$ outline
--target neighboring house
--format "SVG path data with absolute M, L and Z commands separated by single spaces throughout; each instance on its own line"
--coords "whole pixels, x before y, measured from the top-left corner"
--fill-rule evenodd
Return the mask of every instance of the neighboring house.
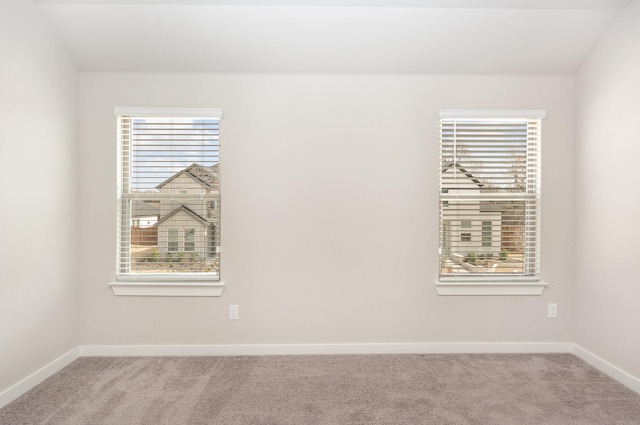
M 464 168 L 457 164 L 450 163 L 443 167 L 442 174 L 442 189 L 449 199 L 444 201 L 442 212 L 442 255 L 448 255 L 453 253 L 465 256 L 471 252 L 478 254 L 499 254 L 502 244 L 501 238 L 503 209 L 500 204 L 489 201 L 481 201 L 479 197 L 475 199 L 467 199 L 480 194 L 485 185 Z M 455 199 L 455 195 L 461 195 L 460 199 Z
M 132 200 L 131 213 L 132 226 L 139 228 L 149 228 L 153 226 L 158 222 L 160 215 L 160 206 L 158 201 L 152 201 Z
M 215 257 L 219 243 L 219 231 L 216 224 L 219 220 L 219 202 L 202 196 L 219 193 L 219 165 L 205 166 L 194 163 L 170 177 L 156 187 L 161 194 L 173 194 L 174 198 L 162 199 L 159 206 L 160 216 L 156 224 L 158 239 L 158 249 L 160 256 L 164 258 L 169 254 L 176 254 L 180 253 L 202 259 Z

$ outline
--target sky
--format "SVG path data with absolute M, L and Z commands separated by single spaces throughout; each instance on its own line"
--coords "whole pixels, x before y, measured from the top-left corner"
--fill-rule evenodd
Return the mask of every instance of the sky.
M 131 191 L 152 191 L 159 184 L 181 170 L 194 163 L 207 166 L 211 166 L 219 162 L 219 138 L 220 130 L 219 119 L 163 118 L 133 118 L 132 123 L 131 172 Z

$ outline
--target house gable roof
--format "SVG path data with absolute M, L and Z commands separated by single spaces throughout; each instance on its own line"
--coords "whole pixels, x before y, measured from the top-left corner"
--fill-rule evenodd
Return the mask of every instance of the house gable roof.
M 201 216 L 185 205 L 182 205 L 172 211 L 157 222 L 154 226 L 158 226 L 181 211 L 184 212 L 203 224 L 204 225 L 208 224 L 207 220 Z
M 447 171 L 451 169 L 456 168 L 462 173 L 464 174 L 476 184 L 481 188 L 485 185 L 482 183 L 476 178 L 468 171 L 460 165 L 461 164 L 450 162 L 452 163 L 445 164 L 443 167 L 442 172 L 443 174 Z
M 133 199 L 131 202 L 131 212 L 132 217 L 139 217 L 160 216 L 160 209 L 159 204 L 155 203 L 142 201 L 143 200 Z
M 182 175 L 189 177 L 206 188 L 207 189 L 214 190 L 218 184 L 219 176 L 219 163 L 217 163 L 212 166 L 205 166 L 195 163 L 180 171 L 158 185 L 156 188 L 160 189 L 178 177 Z

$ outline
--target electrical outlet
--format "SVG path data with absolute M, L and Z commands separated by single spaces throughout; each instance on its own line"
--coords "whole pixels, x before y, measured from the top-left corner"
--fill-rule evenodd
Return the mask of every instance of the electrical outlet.
M 557 318 L 558 316 L 558 307 L 557 303 L 549 303 L 548 306 L 548 318 Z
M 237 305 L 230 305 L 229 308 L 229 319 L 232 320 L 239 320 L 239 306 Z

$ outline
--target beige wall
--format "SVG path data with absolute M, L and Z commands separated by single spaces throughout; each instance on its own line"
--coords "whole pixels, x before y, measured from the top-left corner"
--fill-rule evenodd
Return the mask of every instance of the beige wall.
M 565 342 L 571 340 L 569 314 L 573 277 L 572 213 L 573 209 L 574 81 L 572 77 L 296 75 L 164 75 L 87 73 L 80 76 L 80 217 L 81 343 L 86 344 L 186 344 L 420 342 Z M 114 279 L 115 217 L 116 139 L 113 106 L 223 107 L 222 136 L 222 279 L 228 284 L 221 298 L 116 298 L 106 284 Z M 552 284 L 541 297 L 437 297 L 434 287 L 438 266 L 438 108 L 546 108 L 548 117 L 544 122 L 543 276 Z M 546 303 L 559 302 L 560 319 L 546 319 Z M 241 320 L 228 321 L 228 304 L 240 305 Z
M 75 264 L 77 249 L 77 146 L 76 141 L 77 119 L 77 73 L 32 2 L 23 0 L 3 0 L 0 4 L 0 58 L 0 168 L 3 175 L 0 242 L 0 393 L 78 345 L 78 296 Z
M 637 92 L 640 85 L 640 2 L 636 0 L 624 10 L 594 51 L 577 77 L 577 136 L 576 273 L 576 343 L 636 376 L 640 376 L 640 285 L 638 275 L 638 254 L 640 250 L 640 198 L 638 166 L 640 159 L 640 145 L 638 133 L 638 120 L 640 116 L 640 97 Z

